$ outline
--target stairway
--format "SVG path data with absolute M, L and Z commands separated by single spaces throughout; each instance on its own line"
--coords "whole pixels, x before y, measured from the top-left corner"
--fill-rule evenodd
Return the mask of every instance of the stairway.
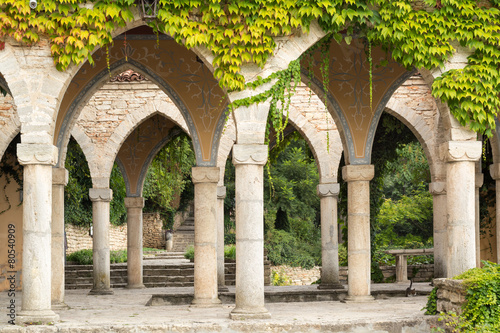
M 188 217 L 177 230 L 174 231 L 173 238 L 173 247 L 171 252 L 179 252 L 184 253 L 189 246 L 194 244 L 194 217 Z

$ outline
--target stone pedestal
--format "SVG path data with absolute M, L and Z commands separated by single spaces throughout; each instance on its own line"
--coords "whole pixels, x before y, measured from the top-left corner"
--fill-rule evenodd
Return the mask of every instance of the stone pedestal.
M 370 199 L 369 182 L 374 176 L 374 165 L 348 165 L 342 168 L 343 179 L 348 183 L 348 295 L 344 301 L 361 302 L 373 300 L 370 289 L 371 275 L 370 232 Z
M 433 230 L 434 252 L 434 278 L 443 278 L 447 276 L 446 272 L 447 262 L 447 215 L 446 192 L 446 182 L 434 182 L 429 184 L 429 190 L 433 197 Z
M 498 163 L 490 166 L 490 173 L 493 179 L 495 179 L 496 189 L 496 245 L 497 243 L 496 250 L 496 257 L 497 263 L 500 263 L 500 163 Z
M 143 281 L 143 235 L 143 219 L 142 215 L 144 204 L 144 199 L 141 197 L 126 197 L 124 201 L 127 212 L 127 275 L 128 281 L 127 288 L 136 289 L 145 288 Z
M 224 200 L 226 196 L 226 186 L 218 186 L 217 189 L 217 270 L 218 292 L 226 292 L 229 290 L 225 284 L 225 277 L 224 254 Z
M 63 168 L 52 168 L 52 227 L 51 234 L 52 238 L 51 259 L 51 269 L 52 273 L 51 296 L 52 308 L 67 308 L 67 306 L 64 302 L 65 278 L 65 254 L 64 215 L 64 188 L 68 181 L 68 171 Z
M 441 145 L 441 152 L 447 163 L 447 179 L 446 183 L 447 195 L 447 212 L 448 216 L 447 227 L 447 237 L 448 235 L 447 251 L 448 257 L 446 273 L 450 278 L 462 273 L 468 269 L 476 267 L 475 222 L 475 162 L 478 161 L 481 155 L 481 142 L 475 141 L 451 141 Z
M 476 267 L 481 267 L 480 234 L 480 197 L 479 193 L 484 181 L 484 175 L 481 173 L 476 173 L 475 182 L 475 231 L 476 253 Z
M 20 163 L 23 167 L 23 242 L 22 281 L 23 288 L 22 307 L 15 320 L 17 324 L 33 322 L 47 323 L 57 321 L 60 317 L 51 310 L 51 243 L 52 201 L 52 167 L 57 159 L 57 148 L 51 145 L 35 144 L 17 144 L 17 155 Z
M 317 188 L 317 192 L 320 197 L 321 217 L 321 231 L 322 253 L 321 282 L 318 286 L 318 289 L 342 289 L 344 288 L 340 282 L 339 277 L 338 239 L 337 205 L 338 195 L 340 188 L 339 183 L 333 183 L 329 184 L 319 184 Z
M 109 295 L 114 293 L 110 287 L 110 259 L 109 236 L 110 210 L 110 202 L 112 199 L 112 190 L 108 188 L 91 188 L 89 191 L 89 196 L 93 204 L 93 288 L 90 290 L 89 295 Z
M 236 211 L 236 274 L 235 307 L 231 313 L 229 318 L 236 319 L 270 318 L 270 315 L 264 304 L 264 287 L 263 218 L 263 167 L 267 161 L 268 149 L 266 145 L 249 145 L 235 144 L 233 148 L 233 163 L 235 167 Z
M 219 167 L 192 167 L 192 180 L 194 184 L 195 191 L 194 204 L 195 233 L 194 256 L 194 298 L 191 306 L 204 307 L 219 306 L 222 302 L 218 299 L 217 276 L 217 183 L 219 179 Z

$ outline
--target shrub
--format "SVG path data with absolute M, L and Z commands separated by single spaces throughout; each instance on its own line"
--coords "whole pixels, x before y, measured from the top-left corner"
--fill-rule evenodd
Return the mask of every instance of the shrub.
M 194 260 L 194 246 L 190 245 L 192 246 L 189 246 L 186 250 L 185 254 L 184 255 L 185 258 L 190 260 Z
M 93 249 L 83 249 L 70 254 L 67 257 L 67 261 L 71 261 L 78 265 L 93 265 Z M 120 263 L 127 262 L 127 250 L 119 250 L 117 251 L 110 251 L 110 263 Z
M 275 270 L 272 271 L 272 285 L 275 286 L 284 286 L 291 285 L 292 282 L 290 277 L 289 277 L 285 274 L 283 269 L 281 268 L 279 271 L 279 272 Z
M 267 250 L 269 260 L 276 266 L 286 264 L 295 267 L 302 267 L 306 269 L 309 269 L 315 266 L 315 259 L 302 247 L 307 245 L 303 245 L 291 234 L 282 230 L 273 230 L 268 232 L 267 239 L 265 243 L 265 246 Z
M 236 258 L 236 247 L 233 243 L 232 245 L 226 245 L 224 248 L 224 258 L 228 259 L 232 259 L 235 260 Z
M 426 306 L 421 310 L 426 310 L 425 313 L 427 315 L 436 315 L 437 313 L 437 287 L 434 287 L 431 292 L 428 298 L 428 300 Z
M 122 263 L 127 262 L 127 250 L 118 250 L 116 251 L 110 251 L 110 262 L 113 263 Z

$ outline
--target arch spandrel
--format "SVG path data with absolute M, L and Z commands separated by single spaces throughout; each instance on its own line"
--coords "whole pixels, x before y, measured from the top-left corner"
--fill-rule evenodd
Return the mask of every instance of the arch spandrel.
M 372 47 L 372 106 L 370 106 L 370 80 L 368 55 L 368 45 L 358 38 L 348 45 L 344 42 L 340 44 L 332 40 L 329 51 L 328 96 L 330 111 L 336 121 L 340 131 L 344 136 L 344 144 L 347 151 L 349 164 L 369 164 L 371 159 L 371 149 L 378 121 L 382 112 L 393 93 L 412 73 L 391 59 L 390 55 L 379 47 Z M 318 87 L 323 87 L 321 69 L 322 58 L 321 52 L 317 51 L 314 56 L 313 82 Z M 306 59 L 303 64 L 303 68 L 308 68 L 308 60 Z M 319 90 L 319 95 L 323 95 Z M 383 65 L 387 60 L 387 64 Z
M 116 39 L 114 45 L 109 47 L 109 66 L 112 71 L 117 68 L 121 68 L 127 64 L 140 70 L 158 84 L 171 98 L 181 111 L 187 123 L 193 138 L 193 142 L 199 166 L 215 165 L 217 157 L 217 144 L 223 128 L 225 118 L 224 113 L 227 104 L 225 94 L 210 71 L 194 53 L 165 36 L 159 39 L 154 35 L 132 35 L 127 35 L 126 42 L 119 35 Z M 56 145 L 60 146 L 68 135 L 68 130 L 77 114 L 72 114 L 78 109 L 77 105 L 85 101 L 109 75 L 107 62 L 106 49 L 100 49 L 93 56 L 95 63 L 93 67 L 88 62 L 82 66 L 69 85 L 62 102 L 56 123 L 54 136 Z
M 142 187 L 150 164 L 160 149 L 173 137 L 183 132 L 176 124 L 163 116 L 157 114 L 149 118 L 139 125 L 126 139 L 120 149 L 117 155 L 117 160 L 126 183 L 127 197 L 142 196 Z

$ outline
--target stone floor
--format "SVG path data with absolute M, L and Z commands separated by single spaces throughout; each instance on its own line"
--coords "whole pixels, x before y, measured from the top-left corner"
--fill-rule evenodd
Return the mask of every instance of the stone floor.
M 229 332 L 380 332 L 430 332 L 430 327 L 436 323 L 435 316 L 424 316 L 421 310 L 427 300 L 426 296 L 404 297 L 384 297 L 386 292 L 407 288 L 393 283 L 373 285 L 372 290 L 380 295 L 378 299 L 368 303 L 344 303 L 336 301 L 312 302 L 269 303 L 265 304 L 271 315 L 272 319 L 236 321 L 229 319 L 229 314 L 235 304 L 224 304 L 216 308 L 193 308 L 188 305 L 175 305 L 145 306 L 153 294 L 193 293 L 193 288 L 152 288 L 139 290 L 115 289 L 114 295 L 106 296 L 89 296 L 86 290 L 67 290 L 66 297 L 67 309 L 56 310 L 61 320 L 51 325 L 33 325 L 29 326 L 7 325 L 7 308 L 9 300 L 6 293 L 0 294 L 0 332 L 114 332 Z M 284 292 L 306 292 L 316 286 L 291 286 L 289 287 L 266 287 L 266 292 L 280 289 Z M 429 283 L 421 283 L 416 286 L 419 293 L 430 291 Z M 22 296 L 19 292 L 15 301 L 20 309 Z M 230 292 L 234 292 L 234 287 L 229 287 Z

